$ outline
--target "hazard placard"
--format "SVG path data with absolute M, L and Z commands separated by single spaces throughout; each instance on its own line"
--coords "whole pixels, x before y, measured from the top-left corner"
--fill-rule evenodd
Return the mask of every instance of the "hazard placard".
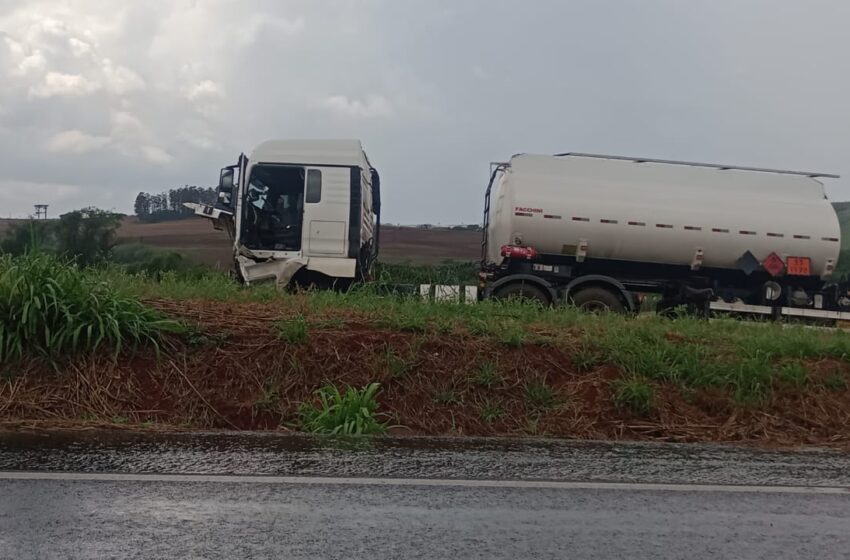
M 807 276 L 811 275 L 811 259 L 807 257 L 800 257 L 788 256 L 786 263 L 787 274 L 797 276 Z

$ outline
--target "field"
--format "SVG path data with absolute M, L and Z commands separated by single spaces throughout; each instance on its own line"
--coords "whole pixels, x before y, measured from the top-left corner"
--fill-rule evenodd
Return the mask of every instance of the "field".
M 136 242 L 178 252 L 198 263 L 223 269 L 229 266 L 231 255 L 230 241 L 224 232 L 214 230 L 206 219 L 195 218 L 151 224 L 141 223 L 133 216 L 124 219 L 118 232 L 119 242 Z M 383 225 L 381 231 L 381 260 L 386 263 L 409 262 L 416 264 L 436 264 L 447 260 L 470 261 L 480 258 L 481 234 L 476 232 L 441 229 L 421 229 L 410 227 L 400 227 Z

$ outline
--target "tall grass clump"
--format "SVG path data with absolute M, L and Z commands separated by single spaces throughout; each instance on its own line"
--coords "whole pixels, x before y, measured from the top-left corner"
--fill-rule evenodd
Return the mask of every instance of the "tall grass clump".
M 163 333 L 179 331 L 179 325 L 162 317 L 159 313 L 146 307 L 136 299 L 122 294 L 106 283 L 95 281 L 75 266 L 48 254 L 30 254 L 17 257 L 0 254 L 0 363 L 7 363 L 29 356 L 47 357 L 52 360 L 59 356 L 108 348 L 117 354 L 126 346 L 135 346 L 147 343 L 157 346 Z
M 629 410 L 635 414 L 641 416 L 647 416 L 652 411 L 655 398 L 654 388 L 645 380 L 637 377 L 631 377 L 615 381 L 614 402 L 618 407 Z
M 366 435 L 386 432 L 389 423 L 380 421 L 380 416 L 377 412 L 378 405 L 376 397 L 381 385 L 377 383 L 372 383 L 360 389 L 349 387 L 343 392 L 333 385 L 327 385 L 317 390 L 318 404 L 303 402 L 298 409 L 299 423 L 303 430 L 309 433 L 343 435 Z

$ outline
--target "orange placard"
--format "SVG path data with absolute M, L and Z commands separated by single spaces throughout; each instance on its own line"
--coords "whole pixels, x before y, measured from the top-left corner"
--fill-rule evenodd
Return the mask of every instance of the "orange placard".
M 811 275 L 811 259 L 807 257 L 797 257 L 789 256 L 786 263 L 788 275 L 801 276 L 807 276 Z

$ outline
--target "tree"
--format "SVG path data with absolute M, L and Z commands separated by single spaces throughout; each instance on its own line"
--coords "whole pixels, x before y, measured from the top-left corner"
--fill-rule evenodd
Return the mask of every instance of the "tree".
M 73 258 L 82 266 L 87 266 L 106 259 L 114 243 L 115 235 L 121 219 L 121 215 L 92 207 L 62 214 L 55 225 L 56 237 L 56 249 L 58 253 Z
M 186 203 L 214 203 L 216 195 L 216 189 L 185 185 L 181 187 L 173 188 L 159 194 L 139 193 L 136 198 L 135 211 L 141 221 L 150 222 L 179 219 L 190 216 L 194 213 L 183 205 Z
M 31 220 L 13 225 L 9 228 L 0 242 L 0 253 L 6 253 L 16 256 L 39 251 L 52 249 L 55 243 L 53 226 L 55 222 L 44 220 Z
M 137 196 L 134 205 L 134 211 L 137 216 L 143 221 L 151 212 L 151 202 L 149 193 L 140 192 Z

